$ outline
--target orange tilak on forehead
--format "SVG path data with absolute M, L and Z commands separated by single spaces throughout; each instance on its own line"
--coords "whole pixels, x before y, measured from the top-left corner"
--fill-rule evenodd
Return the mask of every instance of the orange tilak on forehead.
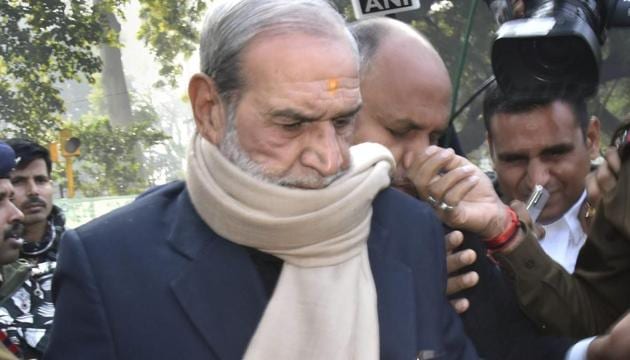
M 328 79 L 327 82 L 327 90 L 332 93 L 336 92 L 336 91 L 339 87 L 339 80 L 337 79 Z

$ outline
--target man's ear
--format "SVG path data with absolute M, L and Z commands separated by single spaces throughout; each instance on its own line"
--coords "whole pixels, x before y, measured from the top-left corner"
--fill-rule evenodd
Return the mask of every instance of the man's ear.
M 225 133 L 226 121 L 225 110 L 213 79 L 203 73 L 198 73 L 193 76 L 189 82 L 188 91 L 197 130 L 200 135 L 213 144 L 218 145 Z
M 586 146 L 590 156 L 591 160 L 593 160 L 600 156 L 600 121 L 596 116 L 592 116 L 589 121 L 588 126 L 586 130 Z

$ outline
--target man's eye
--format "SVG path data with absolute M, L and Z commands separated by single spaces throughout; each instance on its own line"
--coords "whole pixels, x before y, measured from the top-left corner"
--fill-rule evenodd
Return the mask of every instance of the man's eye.
M 564 153 L 551 153 L 541 156 L 541 158 L 542 160 L 548 162 L 557 162 L 563 160 L 565 155 Z
M 283 129 L 290 131 L 294 131 L 299 130 L 302 126 L 303 123 L 301 122 L 295 122 L 297 123 L 293 123 L 283 124 L 281 125 Z
M 47 178 L 37 178 L 35 179 L 36 183 L 41 184 L 45 184 L 49 182 L 51 180 Z
M 353 122 L 353 118 L 341 118 L 333 120 L 333 124 L 335 128 L 340 129 L 344 128 L 348 126 Z
M 557 150 L 549 152 L 547 155 L 552 158 L 557 158 L 565 155 L 570 152 L 568 151 L 563 149 L 561 150 Z
M 395 137 L 404 137 L 408 132 L 408 130 L 401 130 L 389 128 L 387 128 L 388 132 Z

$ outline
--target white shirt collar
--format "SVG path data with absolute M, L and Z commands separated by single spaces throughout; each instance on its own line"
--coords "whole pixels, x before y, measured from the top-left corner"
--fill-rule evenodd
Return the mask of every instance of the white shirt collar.
M 568 229 L 571 234 L 571 239 L 572 245 L 576 245 L 581 242 L 581 238 L 584 233 L 582 226 L 579 219 L 579 213 L 584 200 L 586 199 L 586 191 L 585 189 L 577 201 L 564 213 L 562 217 L 551 223 L 542 226 L 546 229 L 562 229 L 560 228 Z
M 585 190 L 576 203 L 572 205 L 566 213 L 559 219 L 552 223 L 543 226 L 546 232 L 545 237 L 540 240 L 541 246 L 548 255 L 565 268 L 568 272 L 573 273 L 577 257 L 580 249 L 584 243 L 586 236 L 582 228 L 578 217 L 581 206 L 586 196 Z

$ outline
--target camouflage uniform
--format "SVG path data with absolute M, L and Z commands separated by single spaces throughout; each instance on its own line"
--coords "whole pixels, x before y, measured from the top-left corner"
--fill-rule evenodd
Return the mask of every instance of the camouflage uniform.
M 4 281 L 0 290 L 0 329 L 6 331 L 11 342 L 18 343 L 26 359 L 35 358 L 40 358 L 47 346 L 54 315 L 54 306 L 52 301 L 51 286 L 53 273 L 56 266 L 58 243 L 65 228 L 65 219 L 61 209 L 54 206 L 48 221 L 48 230 L 41 241 L 33 243 L 25 243 L 19 260 L 14 263 L 3 267 L 2 272 Z

